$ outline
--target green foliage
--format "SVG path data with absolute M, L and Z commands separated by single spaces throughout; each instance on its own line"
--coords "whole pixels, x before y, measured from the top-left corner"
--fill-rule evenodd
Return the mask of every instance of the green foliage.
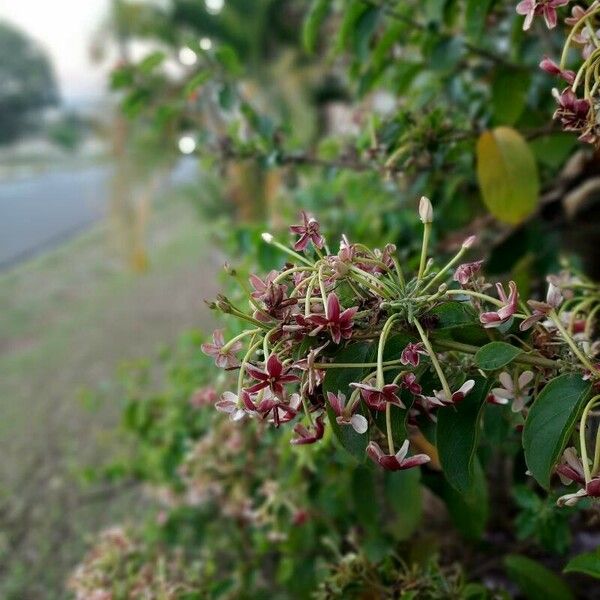
M 454 409 L 440 412 L 438 419 L 436 438 L 439 455 L 445 478 L 460 493 L 467 494 L 471 491 L 475 480 L 475 456 L 480 427 L 480 422 L 491 382 L 482 378 L 477 378 L 473 389 Z
M 354 389 L 350 387 L 351 383 L 361 381 L 371 370 L 363 368 L 345 369 L 330 369 L 324 381 L 323 390 L 326 395 L 329 391 L 334 394 L 343 393 L 348 401 Z M 338 425 L 332 410 L 329 406 L 327 409 L 332 429 L 340 443 L 358 460 L 362 462 L 365 460 L 365 452 L 369 439 L 368 434 L 357 434 L 352 427 L 343 427 Z M 349 346 L 335 354 L 335 363 L 354 363 L 371 362 L 376 353 L 376 348 L 371 344 L 364 343 Z
M 514 488 L 513 495 L 516 503 L 520 510 L 515 520 L 515 529 L 520 540 L 533 539 L 549 552 L 563 555 L 568 549 L 571 542 L 571 535 L 569 523 L 574 511 L 570 509 L 559 508 L 556 504 L 555 496 L 545 498 L 541 497 L 525 485 L 519 485 Z
M 556 378 L 547 385 L 537 397 L 526 420 L 523 435 L 523 446 L 528 467 L 533 476 L 543 488 L 548 488 L 553 470 L 560 457 L 575 426 L 576 419 L 583 409 L 584 405 L 590 394 L 591 384 L 576 374 L 566 374 Z
M 478 350 L 475 356 L 475 362 L 477 366 L 485 371 L 491 371 L 500 369 L 508 365 L 522 353 L 520 349 L 504 342 L 491 342 Z
M 458 600 L 490 600 L 502 597 L 493 595 L 481 585 L 469 582 L 458 566 L 441 567 L 436 556 L 431 556 L 423 561 L 407 562 L 393 555 L 379 562 L 371 562 L 364 555 L 351 553 L 345 556 L 332 568 L 314 596 L 315 600 L 332 600 L 342 598 L 357 600 L 364 598 L 376 597 L 382 600 L 392 600 L 398 598 L 405 600 L 416 600 L 421 598 L 431 600 L 444 600 L 451 598 Z
M 574 597 L 564 581 L 558 576 L 538 562 L 524 556 L 514 555 L 510 555 L 505 558 L 504 562 L 509 576 L 519 587 L 524 596 L 529 600 L 537 600 L 540 598 L 546 598 L 549 600 L 573 600 Z
M 596 550 L 578 555 L 570 560 L 564 569 L 564 572 L 573 572 L 582 573 L 594 578 L 600 579 L 600 549 L 596 549 Z
M 37 125 L 36 120 L 42 110 L 57 103 L 58 93 L 51 65 L 43 50 L 21 32 L 5 22 L 0 22 L 0 79 L 3 83 L 0 93 L 0 145 L 13 141 L 23 134 L 34 129 Z

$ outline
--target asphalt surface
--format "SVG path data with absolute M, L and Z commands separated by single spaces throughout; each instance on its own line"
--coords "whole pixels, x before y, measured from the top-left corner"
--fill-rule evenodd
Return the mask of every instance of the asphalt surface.
M 106 215 L 112 168 L 105 165 L 68 170 L 42 172 L 6 181 L 0 181 L 0 269 L 6 268 L 60 244 Z M 196 167 L 194 159 L 183 159 L 171 176 L 171 183 L 184 183 L 192 180 Z

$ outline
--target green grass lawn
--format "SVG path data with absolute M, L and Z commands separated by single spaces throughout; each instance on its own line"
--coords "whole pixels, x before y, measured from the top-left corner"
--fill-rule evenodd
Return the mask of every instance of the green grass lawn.
M 133 274 L 111 248 L 109 228 L 103 223 L 57 249 L 0 274 L 0 447 L 3 459 L 0 468 L 0 595 L 6 599 L 65 598 L 61 582 L 81 553 L 86 536 L 130 511 L 136 490 L 98 496 L 78 482 L 81 467 L 103 461 L 117 451 L 112 431 L 119 418 L 119 399 L 92 408 L 82 401 L 81 390 L 108 386 L 119 364 L 125 360 L 155 355 L 159 347 L 173 342 L 180 333 L 190 328 L 208 328 L 211 318 L 203 300 L 214 295 L 219 284 L 215 277 L 219 259 L 211 249 L 208 232 L 188 203 L 176 196 L 160 203 L 151 217 L 146 238 L 150 265 L 144 274 Z

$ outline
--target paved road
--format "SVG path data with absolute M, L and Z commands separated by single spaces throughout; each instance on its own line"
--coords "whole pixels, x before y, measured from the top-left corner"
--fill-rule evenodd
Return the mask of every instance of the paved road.
M 0 269 L 14 264 L 62 242 L 104 216 L 106 213 L 111 171 L 110 166 L 93 166 L 85 168 L 53 172 L 45 172 L 14 180 L 0 182 Z M 191 180 L 197 167 L 193 159 L 184 159 L 171 176 L 171 182 L 182 183 Z

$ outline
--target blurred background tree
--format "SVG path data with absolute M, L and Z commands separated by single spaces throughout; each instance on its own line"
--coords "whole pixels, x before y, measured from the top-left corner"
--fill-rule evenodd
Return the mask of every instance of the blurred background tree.
M 50 63 L 42 49 L 22 32 L 5 22 L 0 22 L 0 77 L 2 84 L 0 91 L 0 144 L 6 144 L 16 139 L 26 131 L 30 132 L 36 126 L 42 110 L 58 104 L 58 92 Z

